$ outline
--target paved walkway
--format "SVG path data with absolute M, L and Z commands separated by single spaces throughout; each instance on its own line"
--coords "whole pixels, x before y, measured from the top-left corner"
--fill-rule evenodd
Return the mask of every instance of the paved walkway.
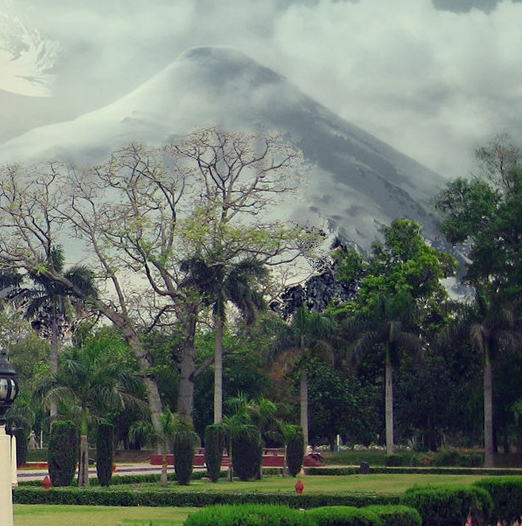
M 145 463 L 116 463 L 116 470 L 113 475 L 125 475 L 148 474 L 148 473 L 161 475 L 161 466 L 155 466 Z M 48 473 L 48 470 L 44 468 L 22 468 L 17 471 L 18 482 L 36 480 L 43 480 Z M 89 467 L 89 477 L 92 478 L 97 476 L 95 467 Z M 169 473 L 173 473 L 173 466 L 169 466 Z

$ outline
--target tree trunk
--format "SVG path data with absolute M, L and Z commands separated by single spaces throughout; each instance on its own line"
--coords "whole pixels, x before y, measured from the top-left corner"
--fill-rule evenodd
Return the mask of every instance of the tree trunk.
M 79 467 L 78 482 L 78 486 L 83 487 L 89 485 L 88 462 L 88 439 L 87 435 L 82 433 L 80 440 L 80 456 Z
M 385 417 L 386 439 L 386 450 L 387 454 L 394 454 L 393 412 L 393 370 L 388 351 L 387 352 L 385 367 Z
M 222 317 L 218 313 L 215 318 L 214 327 L 215 325 L 215 345 L 214 368 L 214 424 L 218 424 L 222 422 L 223 416 L 223 332 L 224 326 Z
M 51 373 L 56 374 L 58 371 L 58 363 L 59 343 L 57 321 L 56 317 L 57 313 L 56 304 L 55 306 L 53 302 L 53 311 L 51 325 L 50 352 L 50 367 Z M 57 402 L 52 400 L 49 407 L 51 420 L 55 420 L 58 415 L 58 406 Z
M 489 354 L 489 350 L 487 346 L 485 346 L 484 353 L 484 425 L 484 440 L 485 454 L 484 467 L 494 467 L 493 427 L 493 412 L 492 389 L 492 368 Z
M 159 484 L 162 487 L 167 487 L 168 483 L 168 474 L 167 447 L 167 443 L 164 441 L 162 448 L 162 469 Z
M 194 343 L 196 327 L 196 317 L 197 307 L 190 309 L 186 320 L 184 320 L 184 341 L 182 358 L 180 368 L 180 380 L 177 403 L 177 412 L 181 415 L 188 417 L 192 421 L 193 417 L 194 399 L 194 383 L 195 361 L 195 343 Z
M 308 429 L 308 386 L 307 371 L 303 368 L 300 373 L 300 423 L 303 431 L 304 447 L 308 446 L 309 442 Z

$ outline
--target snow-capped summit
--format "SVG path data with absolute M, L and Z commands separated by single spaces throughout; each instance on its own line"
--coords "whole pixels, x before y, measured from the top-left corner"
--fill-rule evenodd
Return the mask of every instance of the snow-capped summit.
M 176 60 L 137 89 L 112 104 L 68 122 L 37 128 L 0 146 L 0 162 L 58 158 L 80 164 L 93 164 L 104 160 L 112 150 L 134 141 L 150 144 L 161 144 L 206 125 L 215 125 L 225 130 L 248 130 L 262 133 L 275 130 L 301 149 L 311 169 L 301 176 L 306 179 L 303 202 L 290 214 L 315 216 L 327 221 L 344 239 L 367 247 L 376 237 L 376 224 L 388 224 L 397 217 L 415 218 L 424 224 L 426 236 L 436 236 L 435 224 L 428 211 L 428 201 L 445 183 L 441 177 L 333 113 L 302 92 L 285 77 L 261 65 L 235 49 L 223 47 L 200 47 L 186 51 Z

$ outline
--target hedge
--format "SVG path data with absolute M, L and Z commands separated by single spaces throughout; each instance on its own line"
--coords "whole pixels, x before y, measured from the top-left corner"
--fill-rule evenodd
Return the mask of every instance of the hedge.
M 170 491 L 142 490 L 138 489 L 113 491 L 98 487 L 82 488 L 73 487 L 44 489 L 20 486 L 13 488 L 14 503 L 19 504 L 59 504 L 84 505 L 140 506 L 202 507 L 219 504 L 274 504 L 305 509 L 336 505 L 362 507 L 374 504 L 385 505 L 399 503 L 399 497 L 393 496 L 366 494 L 348 494 L 344 493 L 332 494 L 299 495 L 292 493 L 247 492 L 241 493 L 221 492 Z
M 374 513 L 370 510 L 365 508 L 360 508 L 348 506 L 324 506 L 326 507 L 317 508 L 309 510 L 306 515 L 314 520 L 317 526 L 384 526 L 384 522 Z
M 194 513 L 190 514 L 183 524 L 186 526 L 228 526 L 232 525 L 251 526 L 265 525 L 276 526 L 317 526 L 317 524 L 313 519 L 306 516 L 304 512 L 284 506 L 276 505 L 246 505 L 242 506 L 226 505 L 220 506 L 210 506 Z
M 489 520 L 496 524 L 500 520 L 504 524 L 510 524 L 519 519 L 522 513 L 522 477 L 515 477 L 493 477 L 480 480 L 473 484 L 488 491 L 493 501 L 493 510 Z
M 428 486 L 409 488 L 400 498 L 400 504 L 417 509 L 422 519 L 423 526 L 453 526 L 457 524 L 464 524 L 469 513 L 471 513 L 474 525 L 485 525 L 492 511 L 493 505 L 491 497 L 485 489 L 469 485 L 471 486 L 458 486 L 449 488 Z
M 373 512 L 383 521 L 386 526 L 422 526 L 422 519 L 419 513 L 416 509 L 402 505 L 388 505 L 384 506 L 378 505 L 371 505 L 365 508 Z

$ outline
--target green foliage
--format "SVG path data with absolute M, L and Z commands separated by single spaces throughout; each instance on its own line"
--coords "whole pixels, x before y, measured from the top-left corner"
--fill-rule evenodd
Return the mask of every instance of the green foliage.
M 77 429 L 74 423 L 70 421 L 54 421 L 51 426 L 48 448 L 48 467 L 52 485 L 56 487 L 72 485 L 75 473 L 76 464 L 78 459 L 78 434 Z
M 269 524 L 271 526 L 315 526 L 316 523 L 311 519 L 304 512 L 279 505 L 260 505 L 250 504 L 248 505 L 234 506 L 230 505 L 216 506 L 211 506 L 191 514 L 183 524 L 186 526 L 257 526 Z
M 493 501 L 493 509 L 489 519 L 492 524 L 500 521 L 504 524 L 511 524 L 520 519 L 521 514 L 522 492 L 522 479 L 518 476 L 511 477 L 505 476 L 503 477 L 496 477 L 486 478 L 476 482 L 475 485 L 486 490 L 490 495 Z
M 262 451 L 262 444 L 260 431 L 257 426 L 251 425 L 243 425 L 238 429 L 231 438 L 233 455 L 232 462 L 234 473 L 242 480 L 249 480 L 259 476 L 261 467 Z
M 415 487 L 407 490 L 400 499 L 401 504 L 418 510 L 423 520 L 423 526 L 452 526 L 456 524 L 464 524 L 468 515 L 471 514 L 474 524 L 485 525 L 493 507 L 492 499 L 486 490 L 473 486 L 467 486 L 448 488 L 437 488 L 429 487 Z
M 378 505 L 367 506 L 366 509 L 376 514 L 383 522 L 387 526 L 421 526 L 422 522 L 422 519 L 419 513 L 416 509 L 405 506 L 397 505 L 390 505 L 386 506 Z
M 112 478 L 112 472 L 114 452 L 114 425 L 106 423 L 102 423 L 98 425 L 96 447 L 96 469 L 99 482 L 101 486 L 109 486 Z
M 404 456 L 400 454 L 395 453 L 393 454 L 387 454 L 385 457 L 385 466 L 389 467 L 393 467 L 402 466 L 404 463 Z
M 206 426 L 205 430 L 204 438 L 205 448 L 205 461 L 209 478 L 213 482 L 217 482 L 220 474 L 224 448 L 226 441 L 226 431 L 223 425 L 219 424 L 214 424 Z
M 303 432 L 301 426 L 293 426 L 293 431 L 288 438 L 286 446 L 286 458 L 288 471 L 291 476 L 294 477 L 299 473 L 303 465 L 304 451 L 305 446 Z
M 384 522 L 373 511 L 363 508 L 358 508 L 346 506 L 327 506 L 319 508 L 311 509 L 306 512 L 307 516 L 312 518 L 317 526 L 384 526 Z

